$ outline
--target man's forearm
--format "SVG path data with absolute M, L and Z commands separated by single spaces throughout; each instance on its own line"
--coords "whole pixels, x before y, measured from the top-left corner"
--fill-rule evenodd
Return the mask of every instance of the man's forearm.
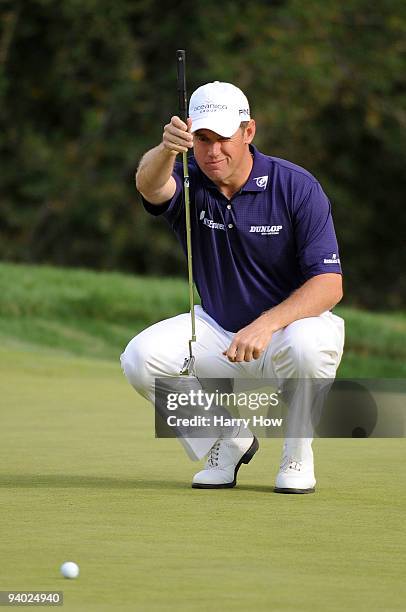
M 342 296 L 342 282 L 341 275 L 335 274 L 321 274 L 310 279 L 285 300 L 273 308 L 265 312 L 251 323 L 236 333 L 230 345 L 223 353 L 231 362 L 251 361 L 253 359 L 258 359 L 267 347 L 272 338 L 273 333 L 287 326 L 296 320 L 319 315 L 332 307 L 339 302 Z
M 191 126 L 191 118 L 185 124 L 178 116 L 173 116 L 169 124 L 165 125 L 164 129 L 162 142 L 156 147 L 147 152 L 141 160 L 136 175 L 136 184 L 137 188 L 147 201 L 153 204 L 159 204 L 170 200 L 173 196 L 176 190 L 176 182 L 172 175 L 177 154 L 186 152 L 193 147 L 193 138 L 190 132 Z
M 294 321 L 305 318 L 319 315 L 335 306 L 342 299 L 342 279 L 340 274 L 322 274 L 311 278 L 307 281 L 291 295 L 285 300 L 262 315 L 262 317 L 266 318 L 273 332 L 285 327 Z
M 136 187 L 146 197 L 155 195 L 165 188 L 171 178 L 177 153 L 174 151 L 170 151 L 161 144 L 147 152 L 142 158 L 136 173 Z

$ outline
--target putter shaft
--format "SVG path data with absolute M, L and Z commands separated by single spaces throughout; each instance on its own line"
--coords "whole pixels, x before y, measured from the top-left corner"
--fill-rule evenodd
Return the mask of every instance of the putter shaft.
M 190 210 L 189 179 L 187 151 L 182 154 L 183 165 L 185 210 L 186 232 L 187 259 L 188 273 L 189 295 L 191 318 L 191 329 L 192 333 L 189 342 L 189 358 L 185 358 L 185 362 L 181 371 L 181 375 L 185 373 L 190 374 L 194 374 L 194 360 L 192 343 L 196 341 L 195 324 L 194 295 L 193 269 L 192 258 L 192 246 L 191 233 Z M 178 81 L 179 111 L 180 117 L 186 124 L 187 120 L 187 100 L 186 85 L 185 62 L 185 50 L 177 50 L 177 71 Z

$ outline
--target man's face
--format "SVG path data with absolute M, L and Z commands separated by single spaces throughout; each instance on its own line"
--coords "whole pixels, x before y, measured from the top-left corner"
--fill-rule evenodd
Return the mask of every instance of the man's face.
M 240 169 L 243 165 L 247 154 L 247 146 L 253 139 L 255 132 L 255 124 L 252 119 L 249 124 L 245 129 L 239 128 L 231 137 L 227 138 L 221 136 L 213 131 L 206 129 L 197 130 L 194 134 L 194 155 L 197 162 L 202 171 L 215 183 L 220 183 L 238 175 Z

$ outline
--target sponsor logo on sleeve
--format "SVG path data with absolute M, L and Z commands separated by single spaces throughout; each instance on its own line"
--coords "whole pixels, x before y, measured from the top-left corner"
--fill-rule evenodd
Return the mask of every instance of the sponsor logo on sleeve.
M 324 264 L 340 264 L 340 258 L 338 258 L 336 253 L 333 253 L 331 258 L 325 258 L 323 261 Z

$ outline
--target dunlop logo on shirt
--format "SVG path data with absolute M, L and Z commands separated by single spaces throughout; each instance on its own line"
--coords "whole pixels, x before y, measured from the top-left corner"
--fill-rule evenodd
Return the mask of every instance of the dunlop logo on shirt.
M 273 226 L 265 225 L 267 226 L 261 225 L 253 225 L 250 229 L 250 233 L 258 233 L 262 235 L 279 235 L 280 231 L 284 227 L 281 225 L 271 225 Z

